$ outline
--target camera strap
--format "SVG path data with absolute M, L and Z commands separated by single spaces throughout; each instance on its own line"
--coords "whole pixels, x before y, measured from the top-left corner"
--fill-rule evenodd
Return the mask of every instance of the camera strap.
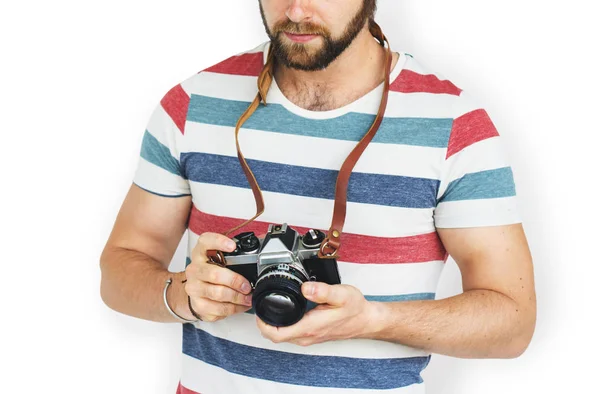
M 369 28 L 371 33 L 384 48 L 387 42 L 384 88 L 379 109 L 373 124 L 345 160 L 338 174 L 335 190 L 335 201 L 332 222 L 327 235 L 321 244 L 318 254 L 318 258 L 338 258 L 337 252 L 341 245 L 341 236 L 346 217 L 347 191 L 350 175 L 355 165 L 364 151 L 375 135 L 383 119 L 388 99 L 392 58 L 392 54 L 389 43 L 378 24 L 370 19 Z M 241 151 L 238 138 L 240 128 L 256 110 L 262 101 L 266 106 L 266 97 L 273 79 L 274 56 L 271 45 L 268 53 L 267 60 L 258 78 L 258 92 L 254 100 L 238 120 L 235 131 L 235 136 L 238 158 L 254 194 L 257 212 L 254 217 L 227 231 L 223 235 L 228 235 L 253 221 L 264 212 L 264 201 L 261 190 L 252 172 Z M 209 258 L 219 264 L 224 262 L 222 254 L 215 251 L 209 251 Z

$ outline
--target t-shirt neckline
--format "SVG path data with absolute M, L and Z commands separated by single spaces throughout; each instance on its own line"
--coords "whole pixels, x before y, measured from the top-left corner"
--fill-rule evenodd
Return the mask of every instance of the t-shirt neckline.
M 378 109 L 380 102 L 384 84 L 383 82 L 369 92 L 350 103 L 336 109 L 323 111 L 314 111 L 303 108 L 290 101 L 281 91 L 274 77 L 267 96 L 267 103 L 274 102 L 281 105 L 289 111 L 295 114 L 306 118 L 315 119 L 329 119 L 341 116 L 351 112 L 366 112 L 359 109 L 362 105 L 376 101 Z M 399 75 L 403 68 L 407 58 L 405 52 L 399 51 L 399 57 L 397 62 L 390 74 L 390 83 L 394 82 Z M 263 65 L 265 64 L 271 42 L 267 41 L 264 45 L 263 50 Z

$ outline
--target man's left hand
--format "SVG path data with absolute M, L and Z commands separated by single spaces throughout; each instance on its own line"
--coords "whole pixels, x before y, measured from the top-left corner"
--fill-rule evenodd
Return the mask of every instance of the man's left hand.
M 364 338 L 368 331 L 374 323 L 374 305 L 365 299 L 363 295 L 357 288 L 347 285 L 330 285 L 319 282 L 305 282 L 302 287 L 303 294 L 307 299 L 320 305 L 305 314 L 299 322 L 291 326 L 285 327 L 275 327 L 268 325 L 257 317 L 256 320 L 262 336 L 275 343 L 288 342 L 302 346 L 307 346 L 328 341 L 355 338 Z

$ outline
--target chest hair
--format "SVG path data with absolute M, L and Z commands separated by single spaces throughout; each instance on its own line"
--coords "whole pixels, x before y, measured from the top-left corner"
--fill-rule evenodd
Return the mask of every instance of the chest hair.
M 336 109 L 346 105 L 359 98 L 360 94 L 350 92 L 338 93 L 334 96 L 328 86 L 324 84 L 313 85 L 301 84 L 293 88 L 282 89 L 282 91 L 287 98 L 299 107 L 313 111 L 326 111 Z

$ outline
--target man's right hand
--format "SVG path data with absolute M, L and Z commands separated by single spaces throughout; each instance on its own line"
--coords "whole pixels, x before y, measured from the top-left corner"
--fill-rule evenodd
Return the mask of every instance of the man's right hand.
M 203 321 L 214 322 L 233 314 L 244 312 L 251 308 L 251 287 L 247 279 L 229 269 L 208 263 L 207 250 L 220 250 L 224 252 L 232 252 L 235 248 L 235 244 L 230 238 L 218 233 L 207 232 L 200 235 L 197 244 L 192 251 L 191 262 L 185 269 L 186 276 L 185 291 L 190 297 L 193 310 L 201 317 Z

